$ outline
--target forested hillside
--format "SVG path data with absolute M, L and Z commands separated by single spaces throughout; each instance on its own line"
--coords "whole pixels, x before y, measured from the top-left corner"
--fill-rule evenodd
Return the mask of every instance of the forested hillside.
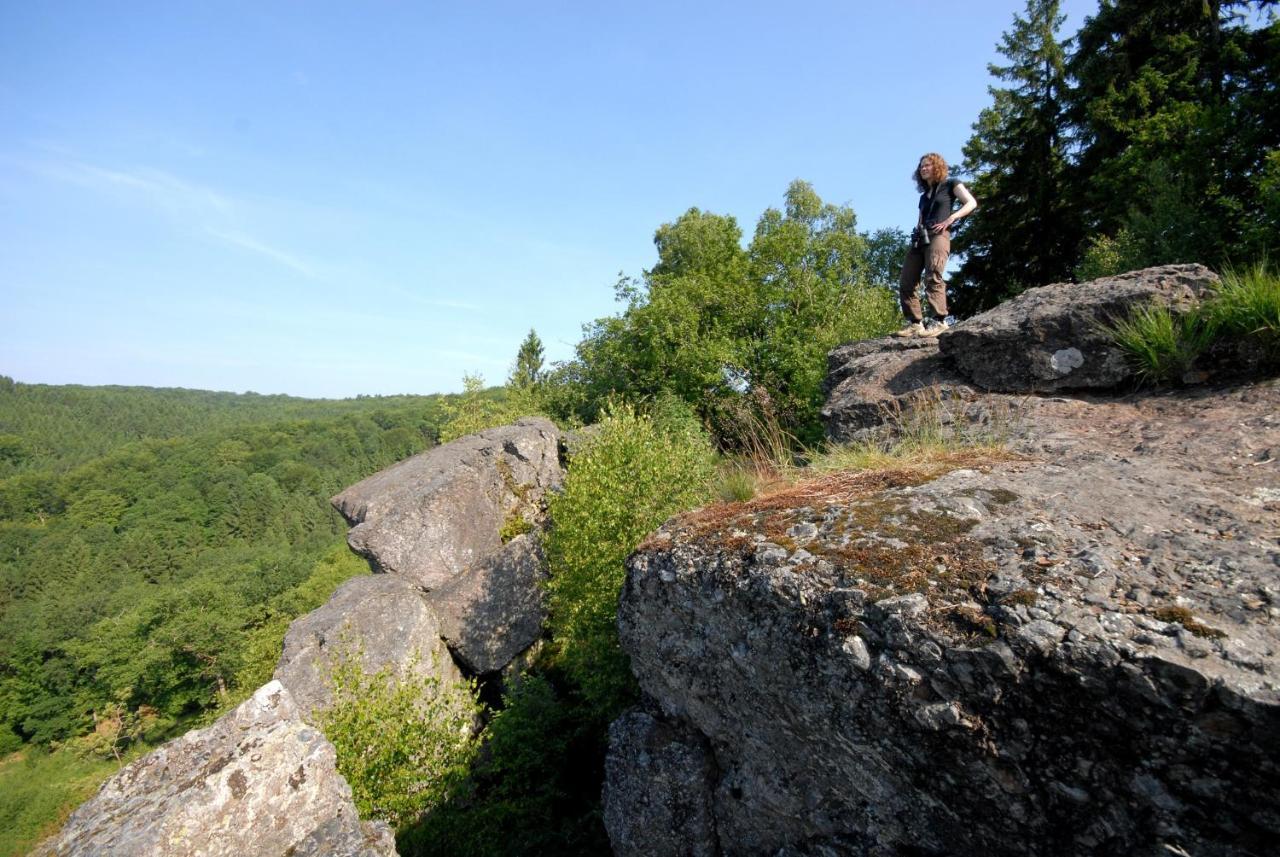
M 342 400 L 306 399 L 289 396 L 141 387 L 22 384 L 0 375 L 0 478 L 30 470 L 67 469 L 136 439 L 159 439 L 275 421 L 324 419 L 350 414 L 370 415 L 407 407 L 424 406 L 424 413 L 434 413 L 434 397 L 407 396 L 369 397 Z
M 345 525 L 326 501 L 338 489 L 436 442 L 440 425 L 459 408 L 450 396 L 404 396 L 330 400 L 172 389 L 27 385 L 0 376 L 0 750 L 11 754 L 0 766 L 0 852 L 19 853 L 82 799 L 126 756 L 202 722 L 243 698 L 269 678 L 291 619 L 322 604 L 339 582 L 368 569 L 344 544 Z M 490 394 L 472 391 L 471 407 Z
M 6 469 L 0 488 L 0 744 L 9 751 L 24 743 L 66 742 L 109 723 L 119 746 L 140 735 L 158 739 L 172 726 L 225 704 L 269 674 L 285 625 L 345 577 L 364 570 L 342 544 L 343 523 L 325 499 L 346 485 L 434 443 L 446 405 L 440 396 L 325 401 L 178 390 L 35 386 L 4 380 L 0 388 L 0 433 L 5 439 Z

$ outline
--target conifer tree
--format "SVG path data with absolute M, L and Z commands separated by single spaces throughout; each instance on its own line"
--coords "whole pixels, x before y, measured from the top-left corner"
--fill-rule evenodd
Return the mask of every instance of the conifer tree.
M 528 335 L 520 345 L 509 381 L 510 385 L 517 389 L 526 390 L 536 387 L 542 379 L 543 355 L 543 345 L 535 330 L 531 328 Z
M 1269 164 L 1280 146 L 1280 104 L 1274 83 L 1280 70 L 1280 22 L 1274 17 L 1260 27 L 1256 13 L 1273 2 L 1253 3 L 1234 0 L 1104 0 L 1097 14 L 1087 20 L 1077 37 L 1078 49 L 1068 68 L 1076 81 L 1070 113 L 1081 148 L 1078 170 L 1083 221 L 1090 235 L 1123 237 L 1141 264 L 1177 261 L 1242 262 L 1275 245 L 1276 224 L 1267 203 Z
M 977 216 L 963 223 L 954 248 L 966 258 L 955 280 L 958 310 L 966 314 L 985 309 L 1029 287 L 1069 278 L 1080 234 L 1067 191 L 1066 74 L 1066 44 L 1057 38 L 1063 18 L 1058 0 L 1027 0 L 1026 8 L 1003 35 L 997 50 L 1009 63 L 988 66 L 990 73 L 1005 84 L 988 88 L 994 103 L 982 111 L 964 148 L 965 159 L 959 172 L 972 176 L 970 186 L 982 207 Z

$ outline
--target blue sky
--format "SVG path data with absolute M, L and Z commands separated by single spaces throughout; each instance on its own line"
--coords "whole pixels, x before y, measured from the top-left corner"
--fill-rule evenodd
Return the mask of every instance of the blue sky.
M 987 62 L 1022 2 L 774 3 L 283 2 L 35 3 L 0 0 L 0 373 L 31 383 L 138 384 L 331 397 L 458 390 L 464 371 L 502 382 L 524 334 L 536 327 L 550 360 L 569 358 L 586 321 L 614 312 L 613 283 L 654 264 L 653 231 L 692 206 L 736 216 L 745 234 L 795 177 L 810 181 L 825 200 L 852 205 L 863 229 L 910 225 L 915 197 L 906 176 L 921 152 L 935 150 L 956 161 L 980 109 L 989 104 Z M 1069 35 L 1097 8 L 1096 0 L 1064 0 Z

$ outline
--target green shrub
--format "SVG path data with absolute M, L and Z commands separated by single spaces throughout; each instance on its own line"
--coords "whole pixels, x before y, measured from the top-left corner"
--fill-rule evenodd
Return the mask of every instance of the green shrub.
M 337 660 L 331 678 L 335 693 L 333 706 L 321 714 L 319 726 L 336 748 L 338 769 L 350 785 L 361 818 L 378 818 L 400 829 L 442 803 L 463 784 L 476 749 L 472 736 L 478 710 L 473 688 L 464 684 L 444 684 L 431 677 L 419 676 L 397 679 L 389 666 L 370 676 L 362 670 L 358 654 Z
M 491 428 L 513 423 L 522 417 L 538 415 L 543 411 L 539 403 L 536 388 L 501 388 L 486 390 L 482 375 L 464 375 L 464 392 L 456 400 L 447 402 L 443 407 L 446 418 L 440 429 L 439 436 L 440 443 L 446 443 L 461 437 Z
M 631 693 L 632 679 L 618 643 L 615 621 L 618 597 L 624 577 L 623 561 L 642 539 L 673 514 L 707 500 L 714 467 L 713 449 L 704 434 L 661 431 L 653 420 L 625 406 L 609 406 L 598 433 L 574 459 L 561 493 L 552 499 L 549 510 L 553 525 L 548 538 L 550 626 L 559 662 L 591 703 L 607 710 L 624 703 Z

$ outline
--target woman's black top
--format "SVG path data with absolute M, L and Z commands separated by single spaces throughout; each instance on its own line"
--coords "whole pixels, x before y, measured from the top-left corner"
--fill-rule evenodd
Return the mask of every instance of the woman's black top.
M 942 221 L 950 216 L 956 201 L 954 190 L 955 186 L 961 183 L 959 179 L 953 178 L 948 178 L 940 184 L 922 193 L 919 202 L 919 207 L 924 225 L 929 226 Z

